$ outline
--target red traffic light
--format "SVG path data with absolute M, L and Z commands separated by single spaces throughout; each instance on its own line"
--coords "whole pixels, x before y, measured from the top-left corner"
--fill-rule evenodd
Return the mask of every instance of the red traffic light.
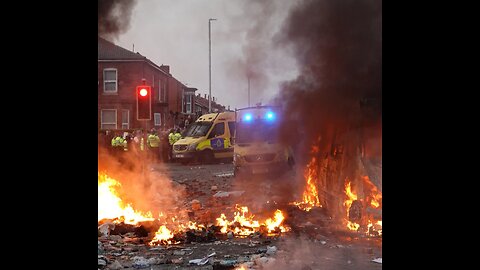
M 136 87 L 136 91 L 137 111 L 137 120 L 151 120 L 152 111 L 151 106 L 151 86 L 143 85 L 141 85 Z
M 148 91 L 144 88 L 142 88 L 139 93 L 141 96 L 145 97 L 148 93 Z

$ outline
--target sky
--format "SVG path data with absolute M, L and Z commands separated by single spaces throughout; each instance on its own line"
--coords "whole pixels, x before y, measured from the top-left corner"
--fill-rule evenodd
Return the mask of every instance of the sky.
M 284 0 L 267 1 L 256 0 L 139 0 L 134 4 L 127 32 L 118 35 L 114 42 L 121 47 L 138 52 L 151 60 L 158 65 L 169 65 L 171 74 L 177 79 L 189 87 L 197 88 L 202 96 L 209 93 L 209 42 L 208 27 L 210 18 L 218 19 L 211 22 L 211 93 L 221 105 L 228 106 L 232 109 L 248 107 L 248 77 L 250 77 L 250 106 L 260 102 L 265 105 L 279 93 L 280 83 L 296 78 L 299 72 L 296 61 L 288 47 L 278 45 L 276 41 L 289 10 L 296 1 Z

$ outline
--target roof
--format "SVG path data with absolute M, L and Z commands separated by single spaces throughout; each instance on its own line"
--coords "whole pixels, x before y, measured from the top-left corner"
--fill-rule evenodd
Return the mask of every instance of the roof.
M 146 57 L 138 53 L 133 52 L 116 45 L 115 44 L 104 39 L 98 36 L 98 59 L 101 60 L 147 60 Z
M 159 66 L 144 56 L 139 53 L 135 53 L 119 46 L 98 36 L 98 60 L 130 60 L 145 61 L 158 70 L 167 75 L 171 75 L 164 70 Z

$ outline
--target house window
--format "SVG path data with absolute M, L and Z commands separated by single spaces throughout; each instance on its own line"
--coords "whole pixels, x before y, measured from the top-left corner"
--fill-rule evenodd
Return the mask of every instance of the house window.
M 129 110 L 123 110 L 122 113 L 122 129 L 129 129 Z
M 186 113 L 192 113 L 192 95 L 186 95 L 185 98 L 185 103 Z
M 161 113 L 154 113 L 154 125 L 157 126 L 161 126 Z
M 101 129 L 105 129 L 103 130 L 110 129 L 117 129 L 117 111 L 114 109 L 103 109 L 105 110 L 101 110 Z
M 116 93 L 117 91 L 117 69 L 112 68 L 108 68 L 103 70 L 104 74 L 103 73 L 104 83 L 104 92 L 109 93 Z
M 166 102 L 166 91 L 167 93 L 166 85 L 164 82 L 163 85 L 161 79 L 159 82 L 159 101 L 162 102 Z

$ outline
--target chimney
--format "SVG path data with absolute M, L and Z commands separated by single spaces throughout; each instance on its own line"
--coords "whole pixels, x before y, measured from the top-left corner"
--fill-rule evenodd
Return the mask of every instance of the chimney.
M 207 99 L 207 94 L 204 94 L 204 98 Z
M 170 74 L 169 70 L 169 66 L 167 65 L 163 65 L 163 63 L 160 67 L 160 69 L 164 71 L 169 74 Z
M 230 105 L 228 105 L 228 111 L 230 111 Z

